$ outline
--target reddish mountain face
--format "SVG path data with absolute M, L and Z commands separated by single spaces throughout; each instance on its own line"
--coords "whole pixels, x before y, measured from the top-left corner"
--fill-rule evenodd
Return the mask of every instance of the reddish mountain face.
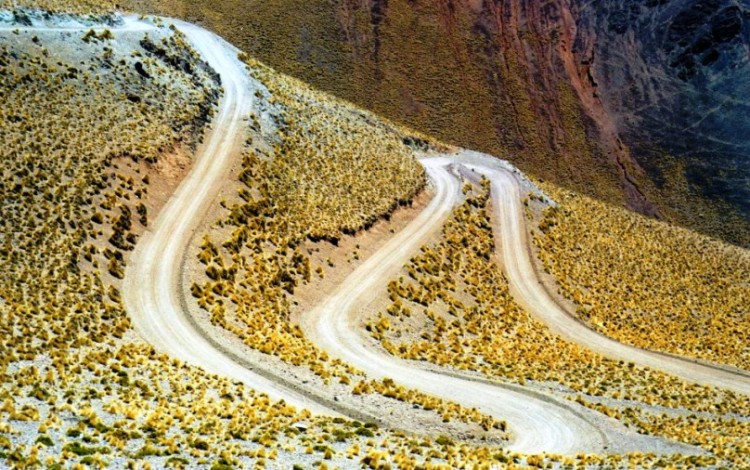
M 234 0 L 207 3 L 196 0 L 128 0 L 137 10 L 149 9 L 207 24 L 259 59 L 320 88 L 444 140 L 509 158 L 532 175 L 650 215 L 661 217 L 741 243 L 750 232 L 750 216 L 737 216 L 747 203 L 747 127 L 745 93 L 749 78 L 746 4 L 730 0 L 388 0 Z
M 589 50 L 575 51 L 574 46 L 579 35 L 576 13 L 568 0 L 550 0 L 533 2 L 468 0 L 421 1 L 417 0 L 345 0 L 338 4 L 336 17 L 350 54 L 347 59 L 354 71 L 352 81 L 368 92 L 358 92 L 355 100 L 413 126 L 462 145 L 482 149 L 515 160 L 521 167 L 537 176 L 620 203 L 650 215 L 659 214 L 640 186 L 646 177 L 619 141 L 614 125 L 599 101 L 590 74 Z

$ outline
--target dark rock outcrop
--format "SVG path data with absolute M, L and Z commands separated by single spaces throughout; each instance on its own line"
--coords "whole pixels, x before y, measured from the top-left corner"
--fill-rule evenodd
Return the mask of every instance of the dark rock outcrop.
M 728 0 L 608 0 L 595 2 L 580 2 L 579 21 L 589 42 L 595 45 L 592 73 L 599 85 L 598 92 L 609 115 L 613 117 L 618 131 L 657 184 L 665 183 L 664 165 L 665 153 L 674 156 L 694 196 L 725 203 L 730 210 L 737 210 L 745 220 L 750 220 L 750 2 Z

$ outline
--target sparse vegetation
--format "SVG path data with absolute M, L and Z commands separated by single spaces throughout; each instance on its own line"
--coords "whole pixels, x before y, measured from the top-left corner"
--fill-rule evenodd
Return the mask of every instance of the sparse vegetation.
M 646 218 L 573 193 L 558 191 L 561 208 L 547 210 L 534 239 L 545 269 L 556 277 L 561 294 L 576 303 L 578 316 L 591 327 L 620 341 L 640 347 L 688 356 L 750 370 L 750 346 L 744 333 L 750 329 L 748 310 L 750 303 L 750 252 L 665 223 Z
M 432 459 L 445 462 L 476 461 L 490 452 L 459 444 L 438 447 L 428 438 L 414 438 L 339 419 L 319 418 L 173 359 L 134 339 L 117 287 L 131 250 L 150 215 L 149 187 L 161 178 L 158 168 L 164 155 L 179 145 L 189 150 L 198 140 L 218 95 L 217 85 L 176 32 L 167 31 L 131 38 L 132 54 L 107 46 L 105 41 L 83 42 L 79 34 L 73 51 L 64 48 L 53 56 L 46 52 L 62 32 L 30 34 L 21 30 L 0 47 L 0 126 L 2 171 L 0 265 L 0 375 L 0 459 L 9 466 L 63 468 L 102 467 L 129 460 L 128 465 L 181 467 L 202 463 L 237 467 L 305 455 L 306 450 L 332 464 L 382 452 L 408 469 L 419 463 L 430 469 Z M 369 221 L 350 206 L 350 230 Z M 412 172 L 403 174 L 421 185 L 421 168 L 412 160 Z M 400 171 L 403 153 L 394 147 L 392 172 Z M 356 183 L 356 172 L 338 176 Z M 374 211 L 390 209 L 381 201 Z M 307 422 L 303 432 L 293 424 Z M 297 154 L 300 164 L 307 155 Z
M 493 261 L 494 241 L 488 210 L 488 186 L 485 180 L 480 189 L 465 184 L 466 202 L 457 208 L 445 227 L 439 244 L 424 247 L 405 268 L 404 275 L 388 284 L 390 305 L 368 322 L 366 328 L 390 353 L 408 359 L 423 361 L 525 384 L 533 383 L 540 387 L 564 387 L 565 395 L 581 404 L 595 408 L 591 403 L 610 403 L 608 415 L 620 419 L 643 432 L 665 435 L 683 442 L 700 445 L 735 465 L 745 461 L 746 421 L 750 414 L 750 398 L 732 392 L 694 385 L 660 372 L 604 358 L 555 335 L 516 304 L 510 295 L 506 279 Z M 708 437 L 721 428 L 727 440 L 716 440 Z M 707 422 L 706 429 L 700 432 L 695 424 L 699 419 Z M 675 428 L 667 431 L 669 421 L 675 424 Z M 628 413 L 613 410 L 630 408 Z
M 295 80 L 275 74 L 260 64 L 251 61 L 253 73 L 269 88 L 270 98 L 281 112 L 277 117 L 279 141 L 268 155 L 257 149 L 246 152 L 238 179 L 241 183 L 235 205 L 224 201 L 225 217 L 215 226 L 231 236 L 219 245 L 206 235 L 201 243 L 198 259 L 204 265 L 208 282 L 192 285 L 191 292 L 199 305 L 210 312 L 212 321 L 236 334 L 249 346 L 263 353 L 275 355 L 293 365 L 305 365 L 327 383 L 334 380 L 349 385 L 362 373 L 317 349 L 291 321 L 289 315 L 292 295 L 299 284 L 309 282 L 313 271 L 309 255 L 299 247 L 305 241 L 337 244 L 340 238 L 367 229 L 380 218 L 389 215 L 400 205 L 408 204 L 424 185 L 424 170 L 414 159 L 401 134 L 376 118 L 308 88 Z M 479 412 L 384 381 L 359 381 L 352 388 L 354 394 L 378 393 L 438 413 L 445 423 L 454 419 L 467 423 L 476 423 L 486 430 L 504 430 L 504 425 Z M 251 119 L 251 127 L 259 131 L 258 121 Z M 335 267 L 328 258 L 326 268 Z M 315 272 L 323 273 L 319 265 Z
M 151 347 L 129 339 L 132 335 L 117 288 L 119 275 L 108 276 L 108 269 L 120 274 L 144 224 L 135 219 L 149 203 L 147 182 L 160 176 L 153 166 L 175 145 L 194 146 L 216 100 L 217 86 L 177 33 L 167 32 L 136 40 L 135 44 L 153 44 L 135 54 L 103 57 L 105 45 L 92 42 L 69 58 L 64 53 L 52 58 L 44 52 L 53 33 L 39 35 L 37 42 L 27 41 L 31 34 L 19 32 L 18 39 L 4 43 L 0 52 L 0 135 L 5 143 L 0 153 L 4 184 L 0 189 L 2 235 L 0 295 L 0 373 L 0 448 L 8 465 L 101 466 L 117 457 L 141 460 L 170 457 L 173 465 L 221 456 L 228 463 L 240 458 L 273 460 L 283 445 L 303 448 L 313 440 L 322 442 L 347 423 L 317 418 L 235 384 L 156 353 Z M 377 430 L 347 438 L 366 451 L 381 449 L 387 434 Z M 309 421 L 308 431 L 295 437 L 286 431 L 298 421 Z M 190 60 L 192 74 L 170 64 L 170 56 Z M 142 80 L 134 65 L 137 60 L 152 79 Z M 131 451 L 130 442 L 145 440 Z M 262 452 L 250 442 L 260 443 Z
M 118 61 L 102 60 L 103 46 L 92 44 L 86 50 L 91 59 L 74 64 L 49 55 L 42 46 L 27 47 L 22 39 L 0 46 L 0 136 L 6 144 L 0 150 L 4 185 L 0 187 L 2 242 L 0 253 L 3 274 L 0 289 L 5 346 L 9 351 L 2 354 L 5 360 L 29 359 L 52 348 L 77 347 L 100 342 L 110 335 L 122 336 L 129 324 L 120 304 L 108 296 L 109 282 L 101 273 L 106 269 L 114 278 L 122 278 L 125 253 L 134 247 L 138 229 L 134 224 L 131 207 L 143 202 L 149 188 L 133 176 L 149 169 L 148 162 L 155 162 L 159 155 L 174 146 L 195 143 L 218 95 L 208 75 L 197 70 L 195 79 L 145 55 L 155 79 L 147 84 L 138 79 L 133 64 L 139 59 L 124 56 Z M 142 97 L 137 105 L 126 98 L 135 92 Z
M 469 409 L 459 404 L 431 396 L 414 390 L 408 389 L 395 383 L 392 379 L 387 378 L 380 381 L 373 380 L 367 381 L 362 380 L 356 384 L 352 390 L 352 394 L 359 395 L 369 393 L 378 393 L 386 397 L 411 403 L 429 411 L 434 411 L 439 414 L 444 422 L 449 422 L 454 419 L 467 423 L 476 423 L 485 431 L 498 430 L 504 433 L 508 427 L 505 422 L 496 420 L 491 417 L 480 412 L 474 408 Z M 502 436 L 507 439 L 507 435 Z

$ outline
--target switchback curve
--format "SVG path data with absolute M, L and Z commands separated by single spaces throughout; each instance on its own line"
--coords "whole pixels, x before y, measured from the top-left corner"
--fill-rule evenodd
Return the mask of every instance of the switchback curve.
M 357 269 L 324 301 L 302 317 L 302 327 L 306 334 L 323 349 L 362 370 L 374 378 L 391 378 L 400 384 L 441 398 L 458 402 L 465 406 L 475 407 L 485 413 L 507 422 L 513 435 L 510 449 L 527 453 L 550 452 L 561 453 L 604 452 L 613 441 L 632 440 L 634 445 L 641 437 L 635 437 L 615 421 L 604 425 L 592 419 L 589 410 L 578 410 L 562 400 L 522 391 L 517 387 L 486 383 L 421 368 L 416 363 L 400 359 L 367 344 L 358 325 L 355 309 L 373 289 L 384 288 L 387 283 L 430 236 L 440 228 L 459 199 L 460 186 L 457 178 L 451 175 L 450 167 L 461 162 L 451 157 L 422 159 L 436 191 L 436 195 L 426 209 L 404 229 L 397 234 Z

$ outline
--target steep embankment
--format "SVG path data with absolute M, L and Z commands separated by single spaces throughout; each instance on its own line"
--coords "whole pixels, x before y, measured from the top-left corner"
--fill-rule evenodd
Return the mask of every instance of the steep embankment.
M 511 159 L 526 172 L 596 198 L 626 206 L 646 214 L 658 214 L 675 223 L 739 244 L 748 244 L 746 181 L 746 103 L 741 97 L 746 84 L 743 54 L 749 41 L 745 8 L 729 0 L 620 1 L 586 2 L 574 0 L 473 2 L 356 1 L 240 0 L 209 4 L 192 0 L 130 0 L 132 8 L 159 11 L 206 24 L 263 61 L 320 88 L 447 141 Z
M 613 119 L 616 129 L 655 182 L 651 197 L 659 202 L 664 214 L 676 222 L 687 223 L 705 233 L 745 246 L 750 242 L 750 196 L 747 185 L 750 175 L 747 163 L 750 157 L 747 89 L 750 85 L 750 66 L 746 58 L 750 37 L 750 10 L 747 3 L 728 0 L 686 0 L 654 1 L 609 0 L 596 2 L 573 1 L 580 8 L 578 47 L 606 111 Z

